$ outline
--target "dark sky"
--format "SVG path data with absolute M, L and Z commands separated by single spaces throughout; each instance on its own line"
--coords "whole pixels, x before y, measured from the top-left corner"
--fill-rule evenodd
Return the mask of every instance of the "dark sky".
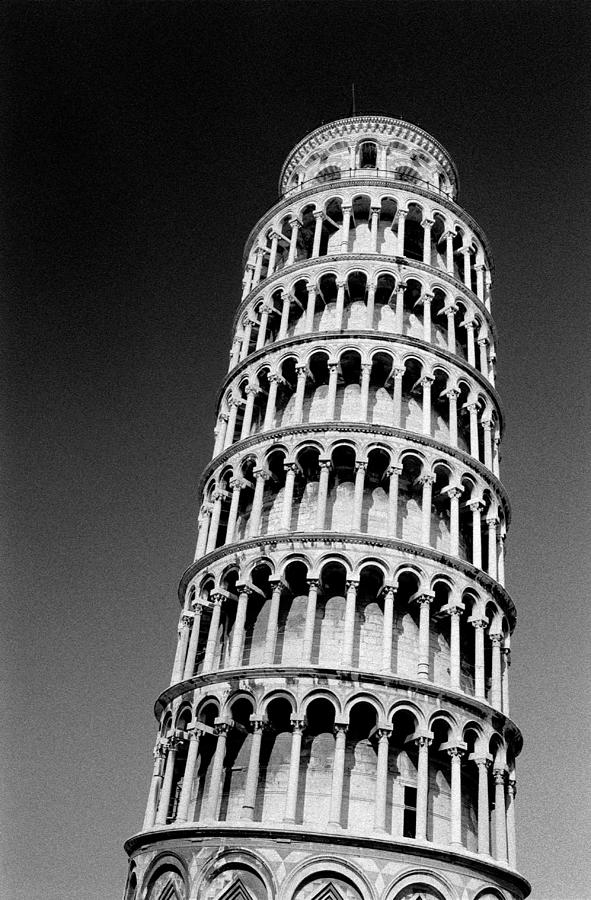
M 293 145 L 317 125 L 350 113 L 350 83 L 355 81 L 359 112 L 380 112 L 407 119 L 431 132 L 452 153 L 461 174 L 460 203 L 485 227 L 497 261 L 493 308 L 500 330 L 499 385 L 508 417 L 501 472 L 514 506 L 508 545 L 508 583 L 519 613 L 511 670 L 512 711 L 526 743 L 518 773 L 519 867 L 534 884 L 534 900 L 582 900 L 588 895 L 589 791 L 590 578 L 589 316 L 589 6 L 582 2 L 243 2 L 6 4 L 0 9 L 2 102 L 4 374 L 6 548 L 4 553 L 1 673 L 8 700 L 2 731 L 4 849 L 0 879 L 6 900 L 104 900 L 121 896 L 127 869 L 121 843 L 140 826 L 147 795 L 155 730 L 151 704 L 170 676 L 178 615 L 176 586 L 195 549 L 198 475 L 211 454 L 214 394 L 226 368 L 232 315 L 239 298 L 242 247 L 253 224 L 275 200 L 280 166 Z

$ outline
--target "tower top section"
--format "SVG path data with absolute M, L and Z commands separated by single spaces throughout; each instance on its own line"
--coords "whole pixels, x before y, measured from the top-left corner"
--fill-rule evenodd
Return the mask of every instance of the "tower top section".
M 306 188 L 350 178 L 369 177 L 405 181 L 456 200 L 459 188 L 459 180 L 456 167 L 450 155 L 435 138 L 415 125 L 400 119 L 376 115 L 362 115 L 337 120 L 321 126 L 304 137 L 289 154 L 282 168 L 279 183 L 279 193 L 285 196 Z

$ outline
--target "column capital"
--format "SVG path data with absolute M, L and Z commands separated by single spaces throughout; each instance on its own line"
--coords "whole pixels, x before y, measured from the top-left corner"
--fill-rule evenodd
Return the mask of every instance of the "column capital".
M 285 383 L 285 379 L 282 377 L 280 373 L 276 372 L 272 372 L 268 377 L 269 382 Z
M 405 218 L 409 215 L 409 211 L 407 210 L 399 209 L 397 212 L 397 218 Z
M 348 591 L 354 588 L 355 590 L 358 588 L 359 584 L 359 580 L 350 579 L 346 581 L 346 587 L 347 591 Z
M 403 291 L 406 289 L 407 285 L 404 281 L 402 281 L 397 284 L 396 289 L 398 291 Z
M 257 480 L 261 480 L 265 481 L 270 480 L 271 476 L 270 472 L 266 469 L 261 467 L 257 467 L 253 469 L 253 473 L 257 479 Z
M 423 375 L 418 381 L 417 383 L 424 387 L 424 386 L 428 384 L 429 385 L 433 383 L 435 379 L 433 375 L 430 375 L 426 374 L 428 375 Z
M 427 227 L 430 228 L 434 225 L 434 220 L 426 218 L 424 218 L 420 223 L 423 228 Z
M 414 743 L 417 748 L 428 747 L 433 743 L 433 734 L 431 732 L 423 734 L 418 734 L 416 733 L 408 738 L 406 742 Z
M 299 466 L 297 462 L 284 462 L 283 467 L 285 472 L 296 472 L 299 468 Z
M 289 218 L 289 223 L 293 228 L 296 224 L 299 228 L 300 227 L 302 226 L 302 222 L 296 217 L 298 216 L 294 216 Z
M 233 490 L 241 489 L 249 486 L 250 482 L 246 479 L 242 477 L 238 476 L 234 476 L 229 483 Z
M 492 516 L 487 516 L 485 521 L 489 527 L 493 527 L 494 526 L 495 528 L 499 526 L 500 522 L 499 518 L 494 515 L 490 515 Z
M 445 493 L 452 499 L 459 499 L 461 496 L 464 490 L 463 486 L 458 486 L 455 485 L 442 489 L 441 493 Z
M 216 502 L 220 501 L 228 497 L 228 492 L 222 489 L 223 488 L 219 488 L 214 491 L 212 495 L 212 499 Z
M 251 714 L 250 719 L 251 727 L 253 734 L 264 730 L 267 723 L 259 716 L 255 714 Z
M 515 798 L 517 791 L 517 786 L 516 779 L 509 776 L 507 782 L 507 788 L 509 795 L 513 798 Z
M 500 647 L 503 640 L 503 633 L 493 633 L 489 634 L 489 638 L 493 646 L 497 646 Z
M 420 304 L 431 303 L 434 298 L 434 294 L 430 292 L 423 292 L 419 298 L 418 303 Z
M 419 476 L 415 481 L 422 486 L 427 485 L 433 485 L 436 480 L 436 476 L 431 473 L 426 473 Z
M 159 740 L 154 747 L 153 752 L 153 757 L 155 761 L 161 759 L 163 759 L 166 755 L 166 742 L 162 740 Z
M 219 416 L 219 420 L 220 418 L 222 421 L 227 423 L 229 420 L 229 414 L 225 412 L 221 412 Z
M 194 615 L 192 612 L 184 611 L 180 618 L 178 628 L 179 632 L 186 628 L 190 627 L 192 623 Z
M 367 460 L 360 460 L 355 463 L 355 471 L 363 470 L 364 472 L 367 468 L 368 464 Z
M 330 458 L 319 458 L 318 463 L 319 461 L 319 467 L 322 469 L 326 469 L 330 470 L 332 467 L 332 462 Z
M 237 582 L 236 588 L 240 594 L 245 594 L 249 596 L 254 593 L 255 590 L 253 585 L 249 584 L 245 582 Z
M 389 740 L 389 739 L 393 732 L 393 728 L 390 726 L 377 726 L 374 732 L 374 735 L 379 742 L 383 740 Z
M 226 598 L 225 594 L 218 591 L 215 591 L 210 594 L 210 600 L 213 605 L 217 606 L 221 606 Z
M 477 498 L 472 500 L 467 501 L 465 505 L 471 509 L 472 511 L 476 511 L 480 513 L 484 508 L 485 504 L 482 499 Z
M 458 616 L 458 618 L 465 609 L 465 604 L 458 601 L 454 602 L 451 602 L 442 607 L 441 606 L 441 611 L 447 613 L 450 617 Z
M 370 362 L 363 362 L 365 363 L 361 363 L 360 367 L 362 372 L 371 372 L 372 367 L 372 363 Z
M 214 734 L 218 737 L 222 735 L 227 735 L 233 726 L 231 721 L 223 719 L 224 720 L 216 720 L 214 727 Z
M 507 771 L 505 767 L 494 767 L 492 772 L 495 785 L 496 784 L 504 784 L 507 778 Z
M 466 751 L 466 745 L 462 746 L 458 746 L 446 747 L 447 752 L 450 758 L 457 757 L 461 758 L 465 755 Z
M 395 475 L 399 476 L 402 474 L 403 468 L 401 465 L 397 464 L 389 466 L 386 470 L 384 474 L 388 477 Z
M 441 392 L 441 396 L 447 397 L 449 399 L 457 399 L 460 395 L 461 391 L 457 388 L 449 388 Z
M 401 379 L 404 375 L 406 371 L 406 368 L 401 366 L 394 366 L 392 370 L 392 371 L 394 375 L 395 379 Z
M 345 733 L 346 735 L 349 725 L 349 721 L 335 721 L 333 729 L 334 734 L 336 735 L 339 733 Z
M 397 586 L 390 584 L 384 584 L 380 591 L 378 596 L 383 596 L 389 594 L 387 593 L 392 593 L 393 596 L 395 596 L 397 592 Z
M 295 366 L 297 374 L 298 379 L 301 377 L 308 378 L 309 372 L 307 365 L 303 364 L 299 364 Z
M 424 604 L 430 605 L 435 598 L 435 593 L 432 591 L 424 591 L 422 592 L 418 592 L 410 597 L 410 602 L 415 602 L 421 605 Z
M 482 336 L 484 337 L 479 337 L 476 342 L 480 345 L 488 344 L 490 339 L 486 336 Z
M 318 588 L 320 583 L 320 579 L 318 578 L 307 578 L 306 581 L 309 589 L 312 588 Z
M 468 618 L 468 622 L 473 625 L 474 629 L 484 629 L 488 625 L 489 621 L 487 617 L 472 616 Z
M 487 770 L 491 767 L 493 759 L 491 754 L 487 753 L 483 754 L 475 753 L 471 753 L 468 758 L 472 761 L 479 767 L 483 767 Z
M 324 211 L 320 210 L 314 210 L 313 215 L 314 219 L 324 219 L 325 215 Z
M 305 727 L 305 719 L 291 715 L 290 719 L 292 726 L 292 731 L 295 733 L 300 733 L 300 734 L 304 731 Z

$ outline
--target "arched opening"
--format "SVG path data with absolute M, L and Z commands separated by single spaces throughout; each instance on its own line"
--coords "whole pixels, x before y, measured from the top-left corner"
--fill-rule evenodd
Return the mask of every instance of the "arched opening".
M 290 562 L 286 568 L 284 577 L 286 588 L 281 594 L 278 618 L 277 638 L 275 648 L 274 663 L 284 665 L 296 665 L 302 663 L 302 656 L 308 592 L 308 570 L 306 564 L 301 561 Z
M 448 302 L 447 297 L 441 289 L 437 288 L 433 290 L 433 298 L 431 304 L 432 338 L 432 342 L 438 347 L 446 350 L 448 346 L 448 338 L 447 315 L 444 310 Z
M 446 224 L 441 214 L 435 213 L 433 219 L 434 223 L 431 230 L 431 241 L 430 264 L 438 268 L 443 271 L 446 271 Z
M 282 527 L 286 475 L 285 468 L 286 452 L 281 447 L 270 452 L 266 459 L 266 468 L 268 475 L 264 487 L 260 534 L 276 534 Z
M 392 256 L 397 256 L 397 218 L 398 205 L 396 200 L 391 197 L 386 197 L 381 200 L 378 239 L 378 248 L 380 253 Z
M 211 777 L 211 765 L 216 746 L 217 740 L 212 731 L 207 730 L 202 732 L 199 743 L 199 750 L 194 789 L 192 793 L 192 801 L 189 808 L 188 821 L 196 821 L 206 817 L 206 802 L 209 792 Z M 197 716 L 197 720 L 213 730 L 214 723 L 219 714 L 217 704 L 210 702 L 204 705 Z
M 293 711 L 291 702 L 287 698 L 279 697 L 268 703 L 266 714 L 266 727 L 263 733 L 261 748 L 259 780 L 254 815 L 255 821 L 283 821 L 291 752 L 292 732 L 291 716 Z
M 276 410 L 274 427 L 284 427 L 292 422 L 294 414 L 295 396 L 297 385 L 296 358 L 290 357 L 282 361 L 280 368 L 280 379 L 278 385 L 276 404 Z
M 341 445 L 334 450 L 331 457 L 332 467 L 330 475 L 327 502 L 327 514 L 326 519 L 330 524 L 331 531 L 351 532 L 354 495 L 355 465 L 355 452 L 351 446 Z
M 392 720 L 392 734 L 389 746 L 387 804 L 386 805 L 386 819 L 388 831 L 396 837 L 416 838 L 417 783 L 417 748 L 412 736 L 418 731 L 418 724 L 415 715 L 408 710 L 402 709 L 394 713 Z
M 449 497 L 450 477 L 450 470 L 444 464 L 438 464 L 434 467 L 435 481 L 432 488 L 431 520 L 430 525 L 430 546 L 441 552 L 451 553 L 450 536 L 450 501 Z
M 254 568 L 249 579 L 260 593 L 254 592 L 248 597 L 247 613 L 246 617 L 242 660 L 241 665 L 255 665 L 264 663 L 264 653 L 265 639 L 268 622 L 269 610 L 269 600 L 271 593 L 271 588 L 269 581 L 271 570 L 269 564 L 263 563 Z
M 443 719 L 436 719 L 431 726 L 433 734 L 433 741 L 429 751 L 429 781 L 427 823 L 427 838 L 438 844 L 449 844 L 451 837 L 450 824 L 451 814 L 451 766 L 449 754 L 443 745 L 447 744 L 451 737 L 451 729 L 449 723 Z
M 251 716 L 254 710 L 252 701 L 248 698 L 239 698 L 230 706 L 230 716 L 234 724 L 227 734 L 226 747 L 219 814 L 218 819 L 222 821 L 239 819 L 244 801 L 244 790 L 252 740 L 251 725 Z
M 357 595 L 355 628 L 353 648 L 353 666 L 366 671 L 378 671 L 382 660 L 376 657 L 376 651 L 381 648 L 383 636 L 383 600 L 381 594 L 384 583 L 383 573 L 377 566 L 365 565 L 361 572 Z
M 431 604 L 430 615 L 430 654 L 429 667 L 433 675 L 433 681 L 440 685 L 449 686 L 451 679 L 451 656 L 450 652 L 451 640 L 451 618 L 447 609 L 451 596 L 451 587 L 445 580 L 439 580 L 434 583 L 433 588 L 435 596 Z
M 375 294 L 374 305 L 374 328 L 382 332 L 395 333 L 395 314 L 396 292 L 395 280 L 393 276 L 388 274 L 383 274 L 378 277 Z
M 404 294 L 403 333 L 411 337 L 422 339 L 424 334 L 423 321 L 423 306 L 419 302 L 423 292 L 423 287 L 416 279 L 409 279 L 406 283 Z
M 255 478 L 254 469 L 257 461 L 252 457 L 247 457 L 242 463 L 239 475 L 241 479 L 241 486 L 236 524 L 234 535 L 234 540 L 242 540 L 246 535 L 254 496 Z
M 422 432 L 423 424 L 423 388 L 420 382 L 423 374 L 422 362 L 414 357 L 405 361 L 405 369 L 402 381 L 401 427 L 407 430 L 418 432 Z
M 365 141 L 360 144 L 359 151 L 359 168 L 364 169 L 377 167 L 377 144 L 372 141 Z
M 324 825 L 328 822 L 330 810 L 331 780 L 326 774 L 331 772 L 334 759 L 334 732 L 335 710 L 333 704 L 325 698 L 318 698 L 309 704 L 306 711 L 306 727 L 302 742 L 298 799 L 298 808 L 296 812 L 296 822 L 307 824 Z
M 418 613 L 417 604 L 411 601 L 412 596 L 417 593 L 419 586 L 418 576 L 414 572 L 406 571 L 401 573 L 398 579 L 394 612 L 393 635 L 393 658 L 395 662 L 395 673 L 401 676 L 415 679 L 417 674 L 418 652 Z
M 357 351 L 347 350 L 340 356 L 338 370 L 335 409 L 335 420 L 340 421 L 359 421 L 361 402 L 361 356 Z
M 376 709 L 366 701 L 356 702 L 350 711 L 345 748 L 345 762 L 343 786 L 342 822 L 345 828 L 353 827 L 357 830 L 372 830 L 373 818 L 375 802 L 376 760 L 376 749 L 371 739 L 377 723 Z
M 319 465 L 320 451 L 315 447 L 307 447 L 298 452 L 296 462 L 297 467 L 295 479 L 291 520 L 291 529 L 298 531 L 310 531 L 315 529 L 318 498 L 319 476 L 320 472 Z
M 369 196 L 359 196 L 354 198 L 352 202 L 351 215 L 352 219 L 350 233 L 350 250 L 347 252 L 358 253 L 367 253 L 371 251 L 370 209 L 371 205 L 371 201 Z
M 318 324 L 318 331 L 325 331 L 333 330 L 336 326 L 336 303 L 337 295 L 336 276 L 330 272 L 329 274 L 323 275 L 319 282 L 318 292 L 323 300 L 324 306 L 321 312 Z
M 364 492 L 362 510 L 361 531 L 368 534 L 388 536 L 388 508 L 389 478 L 386 474 L 390 465 L 390 454 L 383 449 L 377 448 L 369 452 L 364 481 Z
M 313 354 L 308 363 L 309 375 L 306 384 L 304 397 L 303 422 L 317 422 L 326 421 L 329 375 L 328 354 L 325 350 Z
M 371 364 L 368 411 L 368 422 L 379 423 L 391 425 L 393 420 L 393 360 L 390 354 L 381 351 L 373 355 Z
M 364 330 L 367 326 L 367 276 L 362 272 L 353 272 L 348 275 L 345 296 L 345 306 L 343 318 L 343 328 L 346 330 Z
M 401 539 L 417 544 L 421 543 L 422 533 L 422 487 L 419 481 L 422 471 L 422 462 L 416 457 L 412 455 L 406 455 L 403 460 L 402 471 L 399 480 L 398 507 L 398 528 Z
M 449 399 L 445 392 L 447 391 L 449 377 L 447 372 L 443 369 L 435 368 L 433 372 L 434 379 L 431 390 L 432 405 L 431 414 L 431 433 L 435 439 L 448 444 L 450 439 L 449 416 Z
M 344 634 L 344 622 L 346 583 L 346 572 L 344 566 L 340 563 L 335 561 L 327 564 L 322 568 L 316 618 L 317 625 L 312 653 L 312 661 L 320 665 L 329 665 L 334 666 L 335 659 L 340 660 Z
M 404 251 L 403 255 L 407 258 L 422 261 L 423 257 L 424 230 L 421 224 L 423 217 L 423 210 L 415 202 L 408 205 L 408 214 L 406 218 L 404 241 Z

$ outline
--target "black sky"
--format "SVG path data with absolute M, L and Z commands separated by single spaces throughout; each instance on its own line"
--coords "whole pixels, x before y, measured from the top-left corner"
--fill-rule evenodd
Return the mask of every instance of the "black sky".
M 500 329 L 499 385 L 508 417 L 502 472 L 515 509 L 509 541 L 508 582 L 520 614 L 511 672 L 513 711 L 526 736 L 518 783 L 520 869 L 534 882 L 536 900 L 580 900 L 587 889 L 589 738 L 589 416 L 589 14 L 584 2 L 243 2 L 6 4 L 0 9 L 2 94 L 4 375 L 6 552 L 3 570 L 5 643 L 2 658 L 9 710 L 2 736 L 5 770 L 14 773 L 3 791 L 8 843 L 2 880 L 14 900 L 96 899 L 121 895 L 126 872 L 121 842 L 139 826 L 148 788 L 154 732 L 150 706 L 169 675 L 175 637 L 177 583 L 192 554 L 196 534 L 197 482 L 212 449 L 213 400 L 226 367 L 232 316 L 239 299 L 242 248 L 252 226 L 275 200 L 283 158 L 307 131 L 350 112 L 350 84 L 356 82 L 357 112 L 380 112 L 407 119 L 429 131 L 452 153 L 460 172 L 460 202 L 483 226 L 493 245 L 497 268 L 493 311 Z

